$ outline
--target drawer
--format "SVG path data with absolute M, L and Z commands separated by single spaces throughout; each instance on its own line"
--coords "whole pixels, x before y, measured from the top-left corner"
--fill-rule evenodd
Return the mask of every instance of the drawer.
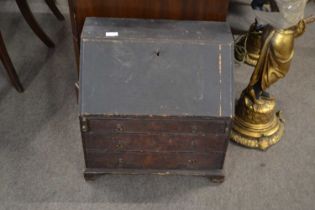
M 103 152 L 91 150 L 86 150 L 85 154 L 86 166 L 87 168 L 91 168 L 124 169 L 184 169 L 201 170 L 222 169 L 225 155 L 225 153 L 216 152 L 208 153 L 170 152 L 107 152 Z
M 122 118 L 103 116 L 99 116 L 97 117 L 90 117 L 86 118 L 86 122 L 88 131 L 98 132 L 98 131 L 111 133 L 115 132 L 116 133 L 169 133 L 167 132 L 176 133 L 180 133 L 199 134 L 212 133 L 210 134 L 219 133 L 227 133 L 229 126 L 229 119 L 219 119 L 196 117 L 148 117 L 144 116 L 138 117 L 122 117 Z
M 102 150 L 107 152 L 130 151 L 142 151 L 165 152 L 172 152 L 176 151 L 189 152 L 199 152 L 226 151 L 227 144 L 228 140 L 228 134 L 212 134 L 198 135 L 176 134 L 156 134 L 134 133 L 106 133 L 99 131 L 95 132 L 91 131 L 91 132 L 83 134 L 83 138 L 84 144 L 86 149 Z

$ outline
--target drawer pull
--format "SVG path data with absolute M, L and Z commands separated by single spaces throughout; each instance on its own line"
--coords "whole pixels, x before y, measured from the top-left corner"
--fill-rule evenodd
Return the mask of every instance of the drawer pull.
M 197 160 L 193 159 L 195 160 L 188 160 L 188 163 L 193 165 L 194 164 L 198 163 L 197 162 Z
M 116 127 L 116 131 L 118 132 L 122 132 L 123 130 L 123 126 L 121 124 L 117 124 Z
M 118 160 L 118 167 L 122 167 L 123 165 L 123 160 L 124 159 L 120 158 Z
M 197 133 L 198 129 L 196 125 L 193 125 L 192 128 L 192 132 L 193 134 Z
M 119 144 L 116 145 L 117 150 L 118 149 L 122 149 L 123 147 L 123 145 L 119 143 Z

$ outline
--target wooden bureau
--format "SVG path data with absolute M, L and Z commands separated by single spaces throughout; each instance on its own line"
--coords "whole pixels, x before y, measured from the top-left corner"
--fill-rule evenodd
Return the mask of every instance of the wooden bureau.
M 81 45 L 80 94 L 79 100 L 81 129 L 86 168 L 85 175 L 87 179 L 100 174 L 168 174 L 206 176 L 217 182 L 222 182 L 224 177 L 222 172 L 232 118 L 234 111 L 233 78 L 233 41 L 228 24 L 220 22 L 152 20 L 100 18 L 88 18 L 84 26 Z

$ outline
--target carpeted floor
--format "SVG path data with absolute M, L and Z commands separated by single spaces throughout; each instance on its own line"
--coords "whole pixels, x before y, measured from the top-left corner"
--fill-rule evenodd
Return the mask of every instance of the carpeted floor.
M 288 76 L 272 88 L 271 92 L 277 97 L 279 107 L 283 112 L 283 116 L 286 120 L 286 132 L 281 142 L 265 152 L 246 149 L 232 143 L 229 146 L 225 164 L 226 180 L 222 185 L 212 185 L 206 178 L 143 176 L 104 176 L 93 182 L 85 182 L 82 175 L 84 164 L 78 121 L 78 108 L 73 84 L 77 80 L 69 19 L 64 22 L 58 22 L 40 0 L 33 0 L 31 6 L 36 8 L 36 16 L 43 27 L 56 43 L 56 49 L 50 50 L 41 43 L 26 24 L 13 1 L 7 0 L 0 0 L 0 27 L 14 64 L 26 89 L 25 93 L 19 94 L 6 82 L 2 65 L 0 72 L 0 203 L 0 209 L 116 209 L 127 209 L 131 210 L 154 209 L 242 210 L 309 210 L 315 208 L 315 108 L 315 38 L 315 24 L 308 27 L 305 35 L 296 41 L 296 53 Z M 252 69 L 244 65 L 235 64 L 235 79 L 236 97 L 246 85 Z M 234 10 L 229 17 L 230 22 L 246 23 L 245 19 L 238 21 L 232 17 L 240 14 Z M 58 1 L 63 12 L 67 13 L 67 0 Z M 315 4 L 311 2 L 307 9 L 308 13 L 315 10 Z

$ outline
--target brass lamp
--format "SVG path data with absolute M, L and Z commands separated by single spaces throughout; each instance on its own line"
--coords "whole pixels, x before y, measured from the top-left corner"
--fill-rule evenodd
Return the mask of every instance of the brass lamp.
M 276 29 L 268 24 L 262 31 L 259 39 L 260 49 L 257 51 L 257 39 L 246 39 L 249 48 L 256 49 L 258 56 L 252 76 L 248 85 L 243 91 L 236 105 L 236 111 L 230 138 L 234 141 L 246 147 L 265 150 L 279 141 L 284 133 L 284 125 L 279 112 L 276 111 L 276 100 L 266 91 L 269 87 L 280 79 L 285 77 L 289 70 L 291 61 L 294 54 L 294 39 L 304 33 L 306 24 L 315 21 L 315 17 L 313 16 L 302 20 L 297 24 L 291 27 L 284 29 Z M 255 56 L 248 56 L 248 58 L 255 58 Z

